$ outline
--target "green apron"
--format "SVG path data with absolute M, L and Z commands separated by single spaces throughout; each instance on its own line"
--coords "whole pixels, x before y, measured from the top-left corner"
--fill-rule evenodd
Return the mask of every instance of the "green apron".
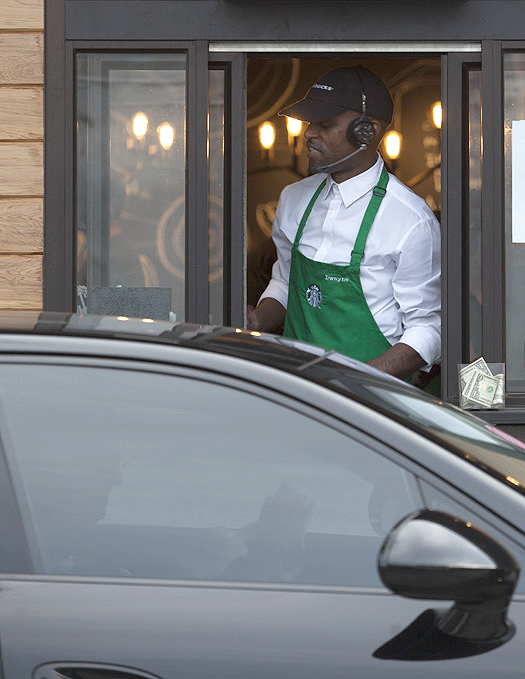
M 385 193 L 389 177 L 384 167 L 364 215 L 348 265 L 327 264 L 309 259 L 300 252 L 298 247 L 304 228 L 315 202 L 326 183 L 326 178 L 320 185 L 311 199 L 300 222 L 292 249 L 287 310 L 283 336 L 298 339 L 331 349 L 365 362 L 383 354 L 391 345 L 381 331 L 373 317 L 363 293 L 360 278 L 360 266 L 369 232 Z

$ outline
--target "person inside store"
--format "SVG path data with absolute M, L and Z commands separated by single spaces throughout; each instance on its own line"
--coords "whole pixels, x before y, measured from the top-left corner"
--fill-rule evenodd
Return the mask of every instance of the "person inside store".
M 314 83 L 303 99 L 282 110 L 280 114 L 306 121 L 305 143 L 308 151 L 310 176 L 284 188 L 280 197 L 273 225 L 273 238 L 277 251 L 271 279 L 255 309 L 248 309 L 247 329 L 276 333 L 284 326 L 283 335 L 343 353 L 397 377 L 406 378 L 421 369 L 428 374 L 440 358 L 440 226 L 434 215 L 425 202 L 386 170 L 377 148 L 392 119 L 393 101 L 387 86 L 375 73 L 361 66 L 332 69 Z

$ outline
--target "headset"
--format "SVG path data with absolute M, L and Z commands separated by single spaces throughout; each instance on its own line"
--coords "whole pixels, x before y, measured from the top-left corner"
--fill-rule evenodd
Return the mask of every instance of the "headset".
M 365 91 L 364 84 L 360 70 L 361 66 L 357 65 L 355 70 L 359 78 L 361 89 L 361 96 L 362 108 L 360 117 L 349 123 L 346 132 L 347 139 L 351 145 L 358 148 L 354 151 L 346 156 L 332 163 L 319 167 L 318 171 L 323 172 L 338 165 L 356 155 L 360 152 L 366 150 L 376 135 L 375 127 L 371 119 L 367 117 L 366 104 L 367 97 Z

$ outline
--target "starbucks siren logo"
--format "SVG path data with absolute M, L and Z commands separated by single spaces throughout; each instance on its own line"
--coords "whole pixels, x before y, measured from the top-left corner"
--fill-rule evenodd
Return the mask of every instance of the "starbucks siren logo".
M 315 308 L 320 307 L 322 300 L 322 294 L 320 289 L 317 285 L 313 284 L 314 285 L 309 286 L 305 294 L 308 304 Z

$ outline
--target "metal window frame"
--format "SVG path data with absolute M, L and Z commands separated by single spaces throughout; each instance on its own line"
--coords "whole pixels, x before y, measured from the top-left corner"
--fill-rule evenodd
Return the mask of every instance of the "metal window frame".
M 483 316 L 482 344 L 484 358 L 489 362 L 505 362 L 505 318 L 504 209 L 503 181 L 504 161 L 503 116 L 503 86 L 501 41 L 487 40 L 482 43 L 482 76 L 483 138 L 491 141 L 483 146 L 482 191 L 482 282 Z
M 210 52 L 208 65 L 209 69 L 218 69 L 224 72 L 225 79 L 224 102 L 224 178 L 223 213 L 224 217 L 223 232 L 223 321 L 225 325 L 243 327 L 245 322 L 246 236 L 246 185 L 245 178 L 246 156 L 246 94 L 244 85 L 246 76 L 246 55 L 236 53 L 223 53 L 216 55 Z
M 67 134 L 66 119 L 71 116 L 72 97 L 68 97 L 66 83 L 65 0 L 47 0 L 44 4 L 45 35 L 44 48 L 45 70 L 44 110 L 45 128 L 44 169 L 45 176 L 44 213 L 43 303 L 45 309 L 67 311 L 72 309 L 73 289 L 72 267 L 73 257 L 73 231 L 66 226 L 66 214 L 72 213 L 66 184 L 66 177 L 70 177 L 71 167 L 69 161 L 71 144 Z
M 62 228 L 46 229 L 44 309 L 73 311 L 75 297 L 75 245 L 74 241 L 75 189 L 75 117 L 74 92 L 75 59 L 76 53 L 169 52 L 185 52 L 187 56 L 187 103 L 186 120 L 192 123 L 187 125 L 186 152 L 186 236 L 185 240 L 186 274 L 185 284 L 186 318 L 189 322 L 206 323 L 208 316 L 208 240 L 207 180 L 208 172 L 207 150 L 208 52 L 207 41 L 66 41 L 64 50 L 63 85 L 64 116 L 54 119 L 54 127 L 50 130 L 52 139 L 61 136 L 60 150 L 65 170 L 61 186 L 54 185 L 52 173 L 60 162 L 56 156 L 46 166 L 46 224 L 56 224 L 57 220 L 51 217 L 61 203 L 63 207 L 59 222 Z M 50 103 L 47 121 L 54 118 L 51 112 L 56 102 Z M 47 147 L 51 145 L 46 125 Z
M 494 188 L 490 194 L 486 191 L 482 200 L 483 219 L 483 268 L 484 275 L 483 294 L 484 320 L 483 334 L 484 352 L 488 361 L 505 363 L 506 357 L 506 258 L 504 163 L 504 82 L 503 61 L 504 51 L 525 51 L 525 41 L 515 40 L 487 40 L 482 42 L 483 69 L 482 90 L 482 99 L 486 104 L 483 114 L 483 128 L 487 130 L 491 144 L 484 153 L 483 186 L 490 186 Z M 510 413 L 511 417 L 504 422 L 515 422 L 517 417 L 522 423 L 525 406 L 525 393 L 507 393 L 505 411 Z M 494 421 L 503 421 L 500 415 L 495 415 Z
M 442 56 L 442 101 L 445 114 L 445 124 L 442 129 L 442 192 L 442 398 L 456 404 L 459 400 L 457 364 L 467 362 L 469 337 L 468 312 L 468 225 L 468 74 L 471 68 L 482 67 L 480 54 L 450 53 Z

